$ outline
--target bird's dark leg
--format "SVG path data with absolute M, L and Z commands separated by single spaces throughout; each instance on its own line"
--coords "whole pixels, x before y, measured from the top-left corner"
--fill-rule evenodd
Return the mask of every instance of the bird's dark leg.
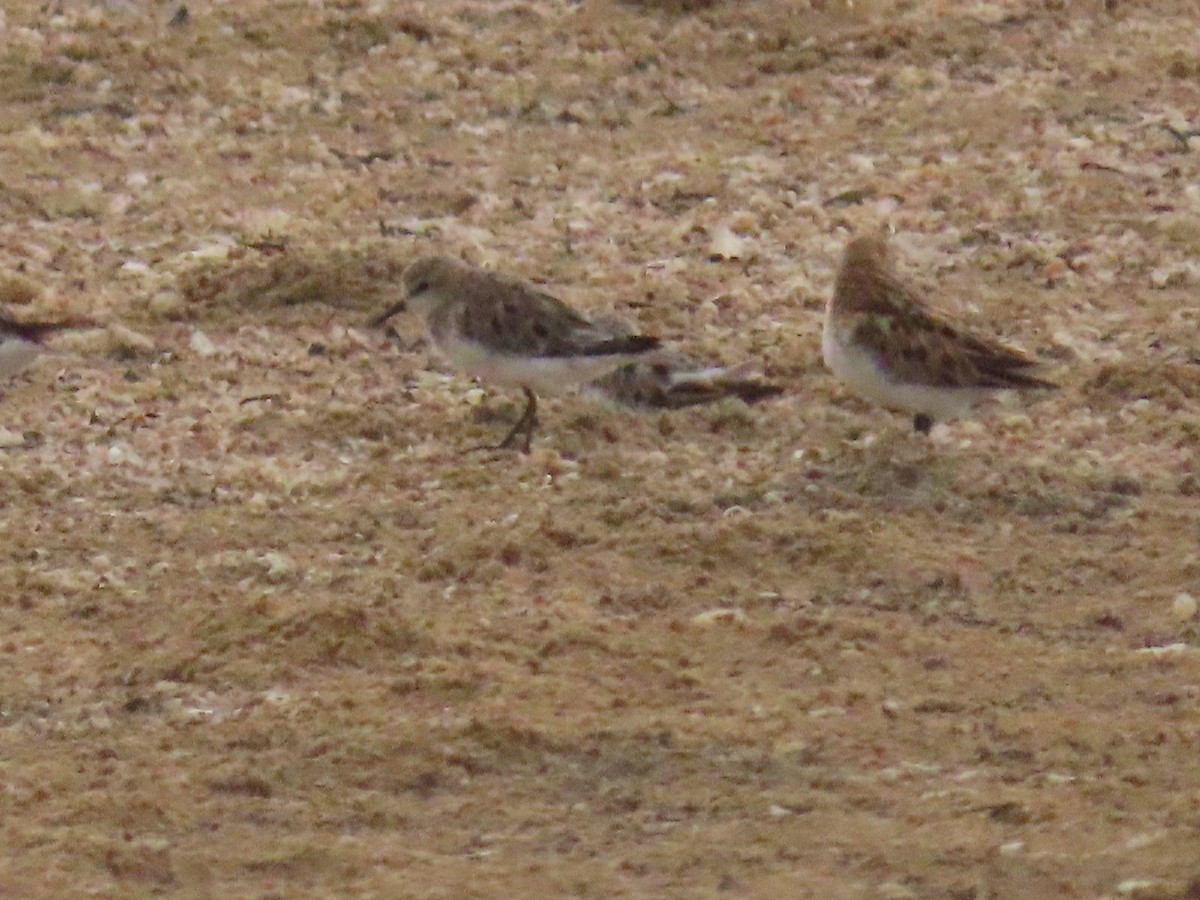
M 918 433 L 926 435 L 930 433 L 934 423 L 931 417 L 923 413 L 919 413 L 914 416 L 913 423 L 914 430 Z
M 524 441 L 521 447 L 521 451 L 526 454 L 530 452 L 532 436 L 538 423 L 536 395 L 526 386 L 523 390 L 527 401 L 526 406 L 520 418 L 503 440 L 497 445 L 496 449 L 510 449 L 518 445 L 516 439 L 518 435 L 524 434 Z
M 519 445 L 521 452 L 526 454 L 530 452 L 533 433 L 538 423 L 536 395 L 528 387 L 523 388 L 527 403 L 522 414 L 516 423 L 500 443 L 492 445 L 486 445 L 470 448 L 470 451 L 510 449 L 518 447 L 518 436 L 523 435 L 525 440 Z

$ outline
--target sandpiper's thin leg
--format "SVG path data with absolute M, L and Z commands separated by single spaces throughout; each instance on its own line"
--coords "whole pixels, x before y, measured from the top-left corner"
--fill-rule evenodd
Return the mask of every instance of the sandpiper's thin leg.
M 502 441 L 493 445 L 486 445 L 470 448 L 467 452 L 486 450 L 512 449 L 518 446 L 517 437 L 524 434 L 524 441 L 520 446 L 521 452 L 528 454 L 531 448 L 532 437 L 538 423 L 536 396 L 530 388 L 523 388 L 527 403 L 521 416 Z
M 537 405 L 536 396 L 531 389 L 525 387 L 523 390 L 527 401 L 525 409 L 513 428 L 496 449 L 509 449 L 517 445 L 516 439 L 518 435 L 524 434 L 524 441 L 521 447 L 522 452 L 528 454 L 531 448 L 532 437 L 538 423 L 537 416 Z

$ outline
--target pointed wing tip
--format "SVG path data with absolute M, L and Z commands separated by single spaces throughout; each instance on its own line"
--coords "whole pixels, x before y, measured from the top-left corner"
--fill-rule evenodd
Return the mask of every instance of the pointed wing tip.
M 645 335 L 635 335 L 626 339 L 630 344 L 632 349 L 636 352 L 647 352 L 659 349 L 662 345 L 661 340 L 656 337 Z
M 1041 360 L 1020 350 L 997 343 L 990 357 L 982 360 L 980 368 L 1006 387 L 1057 390 L 1061 386 L 1030 371 L 1039 369 L 1043 364 Z
M 1038 360 L 1025 358 L 1018 362 L 1008 361 L 1003 365 L 976 365 L 975 370 L 978 374 L 978 382 L 981 387 L 1003 390 L 1016 390 L 1031 389 L 1058 390 L 1060 385 L 1025 370 L 1040 365 Z
M 780 396 L 785 392 L 783 386 L 774 384 L 751 381 L 745 381 L 730 386 L 730 392 L 746 403 L 751 405 L 764 400 Z
M 1055 382 L 1032 375 L 1019 374 L 1019 379 L 1016 383 L 1016 387 L 1047 390 L 1057 390 L 1061 389 L 1061 385 Z
M 661 348 L 661 339 L 645 335 L 631 335 L 611 338 L 591 345 L 586 348 L 586 355 L 641 355 Z

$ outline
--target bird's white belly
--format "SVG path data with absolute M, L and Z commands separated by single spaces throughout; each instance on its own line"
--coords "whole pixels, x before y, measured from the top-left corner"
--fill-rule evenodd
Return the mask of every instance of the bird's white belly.
M 985 389 L 938 387 L 894 380 L 880 365 L 873 353 L 837 339 L 828 326 L 823 333 L 822 346 L 824 360 L 827 366 L 846 387 L 861 398 L 891 409 L 926 415 L 936 421 L 944 421 L 957 418 L 969 412 L 971 406 L 991 393 Z
M 476 342 L 451 338 L 438 341 L 439 349 L 452 366 L 484 382 L 497 385 L 527 387 L 539 393 L 555 393 L 601 378 L 635 358 L 627 355 L 611 355 L 592 357 L 528 357 L 497 353 Z
M 39 355 L 40 349 L 36 343 L 11 336 L 0 341 L 0 378 L 6 378 L 14 375 L 22 371 Z

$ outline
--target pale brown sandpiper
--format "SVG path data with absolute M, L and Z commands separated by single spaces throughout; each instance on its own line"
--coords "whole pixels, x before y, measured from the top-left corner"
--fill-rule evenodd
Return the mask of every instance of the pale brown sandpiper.
M 402 274 L 406 297 L 370 322 L 376 327 L 406 308 L 421 316 L 431 339 L 452 366 L 487 383 L 521 388 L 527 401 L 522 415 L 502 441 L 486 449 L 519 448 L 527 454 L 537 422 L 536 392 L 556 392 L 590 382 L 659 349 L 659 339 L 639 334 L 623 335 L 585 318 L 558 299 L 526 281 L 479 268 L 444 256 L 425 256 L 412 263 Z
M 889 263 L 887 246 L 881 238 L 870 236 L 853 239 L 845 250 L 834 293 L 827 306 L 822 343 L 824 362 L 837 378 L 856 395 L 886 407 L 911 413 L 915 430 L 926 434 L 934 423 L 966 415 L 977 404 L 1002 390 L 1058 387 L 1028 372 L 1038 361 L 1017 350 L 959 328 L 926 309 L 921 299 L 896 277 Z

